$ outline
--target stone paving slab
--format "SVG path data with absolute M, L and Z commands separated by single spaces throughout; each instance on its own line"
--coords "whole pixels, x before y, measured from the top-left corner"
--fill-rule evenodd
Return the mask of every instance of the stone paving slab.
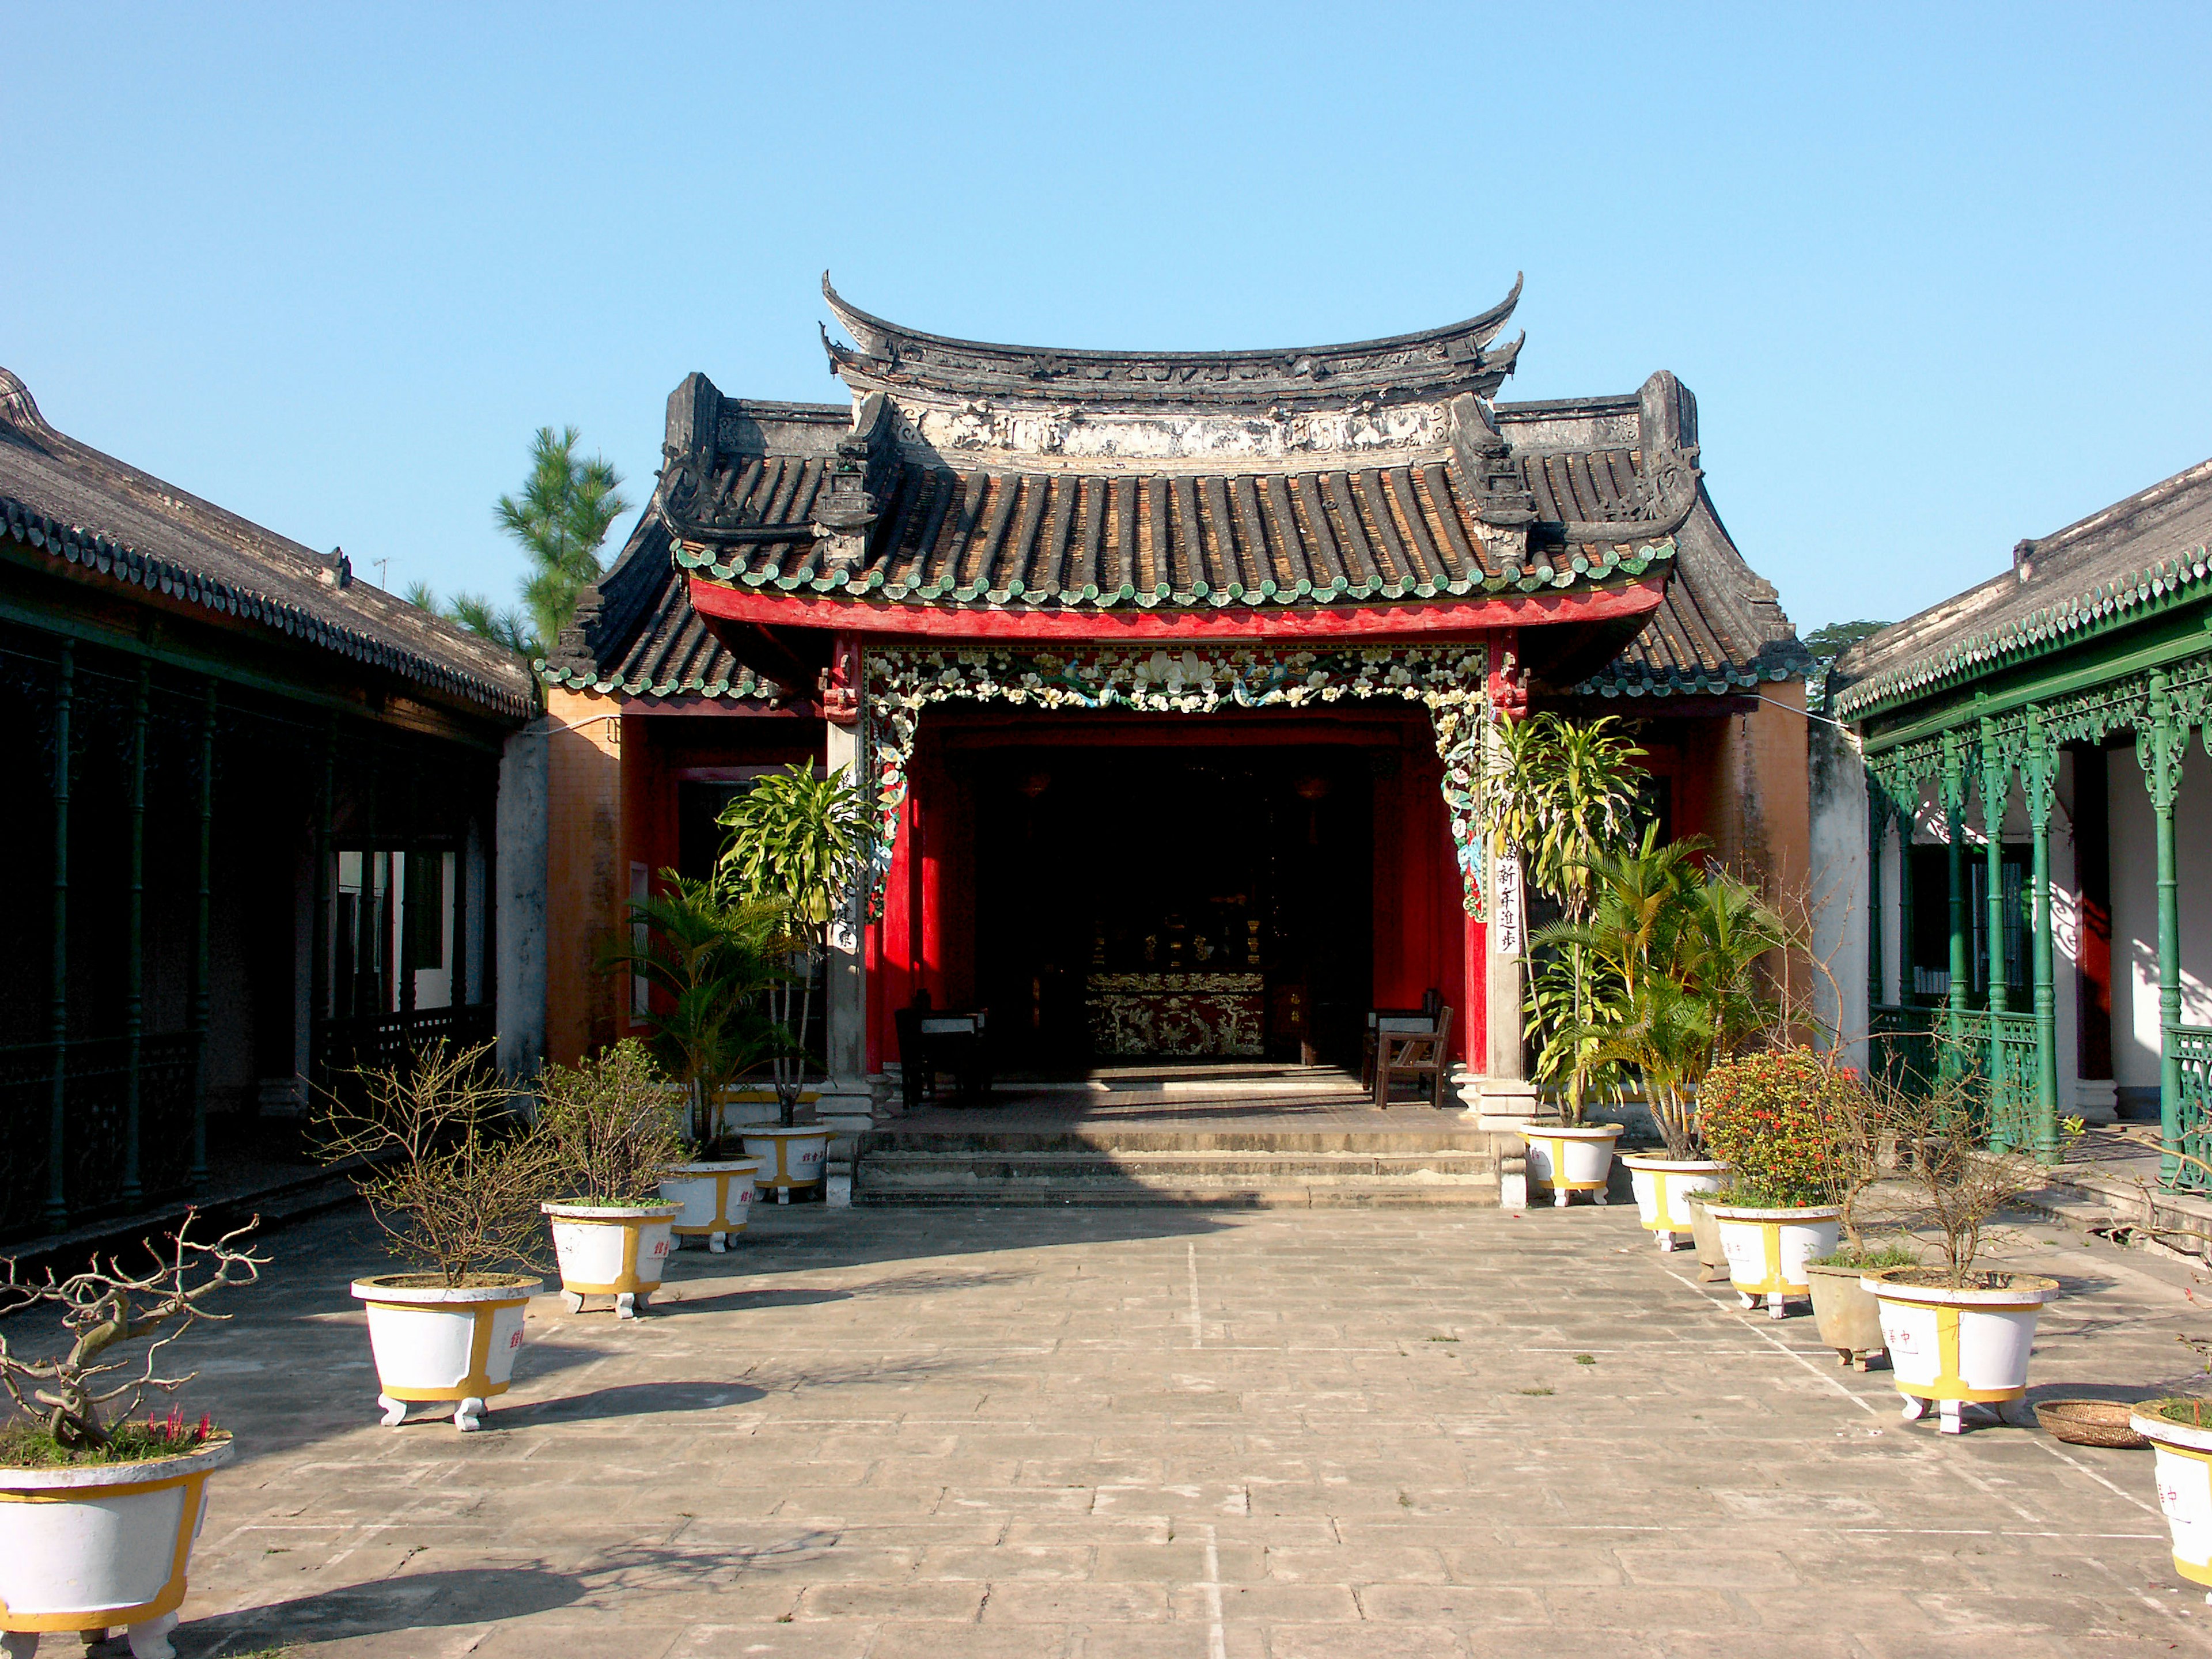
M 343 1285 L 381 1262 L 361 1217 L 337 1214 L 272 1237 L 277 1266 L 197 1348 L 204 1373 L 185 1398 L 238 1431 L 242 1458 L 215 1477 L 179 1654 L 666 1659 L 1333 1659 L 1477 1655 L 2099 1659 L 2124 1652 L 2212 1653 L 2212 1609 L 2172 1576 L 2147 1454 L 2068 1448 L 2013 1426 L 1948 1439 L 1900 1421 L 1885 1374 L 1839 1371 L 1805 1319 L 1747 1316 L 1645 1242 L 1629 1210 L 1557 1212 L 767 1211 L 728 1255 L 680 1255 L 664 1302 L 635 1324 L 533 1301 L 515 1388 L 468 1437 L 438 1419 L 380 1428 L 364 1326 Z M 2038 1340 L 2038 1391 L 2136 1397 L 2189 1376 L 2176 1331 L 2204 1329 L 2185 1273 L 2035 1224 L 2001 1244 L 2066 1284 Z

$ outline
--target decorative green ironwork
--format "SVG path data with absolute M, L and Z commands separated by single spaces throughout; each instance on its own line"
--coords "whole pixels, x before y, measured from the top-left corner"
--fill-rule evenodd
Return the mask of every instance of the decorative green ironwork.
M 1951 1076 L 1979 1074 L 1978 1108 L 1986 1114 L 1983 1128 L 1991 1147 L 2022 1152 L 2033 1150 L 2039 1060 L 2034 1018 L 2032 1014 L 1971 1010 L 1958 1017 L 1960 1040 L 1953 1051 L 1939 1057 L 1939 1066 L 1957 1067 Z
M 1936 1053 L 1934 1030 L 1935 1010 L 1923 1006 L 1876 1004 L 1871 1006 L 1869 1038 L 1870 1073 L 1901 1090 L 1924 1097 L 1936 1079 Z
M 1403 699 L 1427 707 L 1443 769 L 1442 787 L 1469 915 L 1482 917 L 1481 738 L 1488 715 L 1486 647 L 1455 645 L 1273 650 L 1250 647 L 1175 652 L 1107 647 L 1023 653 L 992 647 L 869 649 L 865 657 L 862 752 L 866 791 L 875 804 L 877 845 L 868 913 L 878 915 L 908 787 L 908 769 L 922 708 L 942 701 L 1001 702 L 1038 708 L 1208 714 L 1249 709 L 1327 706 L 1347 700 Z
M 2212 1162 L 2212 1029 L 2177 1024 L 2165 1028 L 2164 1053 L 2178 1065 L 2181 1109 L 2178 1148 L 2192 1158 Z M 2172 1171 L 2163 1177 L 2163 1184 L 2172 1190 L 2212 1191 L 2212 1173 L 2201 1165 L 2175 1159 Z

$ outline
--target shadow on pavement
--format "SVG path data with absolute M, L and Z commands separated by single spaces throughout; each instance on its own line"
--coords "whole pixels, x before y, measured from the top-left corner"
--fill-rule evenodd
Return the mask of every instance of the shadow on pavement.
M 509 1428 L 538 1427 L 551 1424 L 616 1418 L 640 1419 L 659 1414 L 708 1410 L 761 1400 L 763 1389 L 738 1382 L 656 1382 L 612 1386 L 562 1399 L 511 1405 L 498 1401 L 486 1422 Z
M 187 1623 L 174 1633 L 181 1650 L 202 1656 L 242 1653 L 274 1645 L 289 1649 L 322 1641 L 514 1619 L 573 1604 L 586 1592 L 580 1579 L 537 1566 L 458 1569 L 397 1576 Z

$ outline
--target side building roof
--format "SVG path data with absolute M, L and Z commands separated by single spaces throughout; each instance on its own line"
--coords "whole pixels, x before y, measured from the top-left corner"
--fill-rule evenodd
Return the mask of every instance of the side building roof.
M 2052 534 L 2017 543 L 2011 568 L 1859 641 L 1837 659 L 1832 676 L 1838 712 L 1853 720 L 1955 686 L 2020 661 L 2212 593 L 2212 460 L 2207 460 L 2123 499 Z
M 354 582 L 343 554 L 322 555 L 58 432 L 46 422 L 21 380 L 0 368 L 0 537 L 99 582 L 179 603 L 332 653 L 343 662 L 397 676 L 436 694 L 511 720 L 527 720 L 536 707 L 529 673 L 512 655 L 446 621 L 367 582 Z

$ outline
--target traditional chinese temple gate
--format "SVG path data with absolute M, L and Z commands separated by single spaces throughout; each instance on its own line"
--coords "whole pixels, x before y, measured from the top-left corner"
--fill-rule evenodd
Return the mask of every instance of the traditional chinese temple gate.
M 694 374 L 671 397 L 665 471 L 647 514 L 545 666 L 556 721 L 549 890 L 579 942 L 662 866 L 711 856 L 710 795 L 793 758 L 851 770 L 876 811 L 878 859 L 831 968 L 829 1109 L 866 1112 L 878 1068 L 899 1060 L 895 1013 L 926 989 L 937 1006 L 986 1005 L 1006 1055 L 1044 1072 L 1136 1056 L 1242 1060 L 1354 1058 L 1366 1010 L 1438 995 L 1453 1006 L 1462 1097 L 1509 1121 L 1533 1108 L 1519 1043 L 1517 945 L 1494 951 L 1485 918 L 1497 876 L 1481 803 L 1488 734 L 1537 702 L 1645 715 L 1680 824 L 1717 828 L 1723 854 L 1802 877 L 1802 715 L 1776 742 L 1759 686 L 1801 676 L 1805 659 L 1769 589 L 1744 566 L 1704 496 L 1690 394 L 1663 374 L 1630 396 L 1525 406 L 1492 403 L 1520 343 L 1495 343 L 1518 295 L 1464 324 L 1314 350 L 1161 353 L 1030 350 L 920 334 L 855 309 L 823 285 L 849 345 L 827 346 L 849 404 L 744 402 Z M 548 1046 L 557 1059 L 630 1029 L 618 995 L 564 963 L 588 953 L 556 939 L 549 981 Z

